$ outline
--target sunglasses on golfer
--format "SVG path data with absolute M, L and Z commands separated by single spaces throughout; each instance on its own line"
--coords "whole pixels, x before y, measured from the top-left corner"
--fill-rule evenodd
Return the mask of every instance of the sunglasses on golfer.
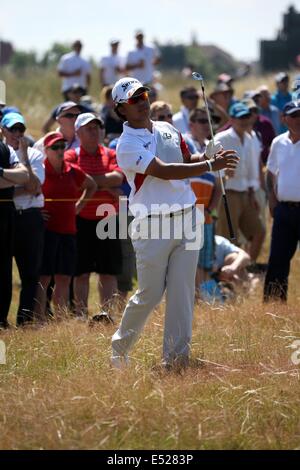
M 299 118 L 300 116 L 300 111 L 296 112 L 295 112 L 289 115 L 288 116 L 288 117 L 295 118 Z
M 66 143 L 64 142 L 60 142 L 62 143 L 57 143 L 52 145 L 51 147 L 50 145 L 50 149 L 54 151 L 61 150 L 65 150 L 66 148 Z
M 168 114 L 162 115 L 158 115 L 158 119 L 159 121 L 163 121 L 168 119 L 172 119 L 173 115 L 170 113 Z
M 137 104 L 140 100 L 143 101 L 147 101 L 148 99 L 148 93 L 149 92 L 145 91 L 141 93 L 140 94 L 130 98 L 126 101 L 127 104 L 132 105 Z
M 63 117 L 69 119 L 77 119 L 77 117 L 81 114 L 79 113 L 67 113 L 65 114 L 64 114 L 60 117 Z

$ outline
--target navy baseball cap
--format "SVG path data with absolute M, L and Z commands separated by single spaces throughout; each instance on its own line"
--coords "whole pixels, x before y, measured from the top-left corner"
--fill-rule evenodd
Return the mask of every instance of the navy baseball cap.
M 229 115 L 234 118 L 238 118 L 249 115 L 249 117 L 251 113 L 249 108 L 244 104 L 241 102 L 236 102 L 230 107 L 229 111 Z
M 72 108 L 74 107 L 78 107 L 81 111 L 81 107 L 80 105 L 76 103 L 71 101 L 67 101 L 67 102 L 62 103 L 58 108 L 56 112 L 56 117 L 59 117 L 63 112 L 67 111 Z
M 283 114 L 286 115 L 290 115 L 296 112 L 299 112 L 300 110 L 300 99 L 296 101 L 292 101 L 286 104 L 283 109 Z

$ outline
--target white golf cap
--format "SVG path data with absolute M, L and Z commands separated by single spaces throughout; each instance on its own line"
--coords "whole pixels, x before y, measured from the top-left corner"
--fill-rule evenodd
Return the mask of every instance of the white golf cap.
M 82 126 L 83 126 L 87 125 L 89 122 L 94 121 L 94 120 L 98 122 L 101 128 L 103 128 L 103 122 L 100 117 L 99 117 L 92 113 L 81 113 L 77 118 L 74 125 L 76 133 Z
M 116 82 L 113 88 L 112 93 L 112 98 L 115 104 L 125 102 L 138 90 L 141 89 L 141 91 L 149 91 L 149 88 L 145 86 L 138 80 L 132 77 L 124 77 Z

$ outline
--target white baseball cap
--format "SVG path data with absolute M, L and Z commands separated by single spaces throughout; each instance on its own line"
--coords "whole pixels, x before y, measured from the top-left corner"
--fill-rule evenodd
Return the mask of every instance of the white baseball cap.
M 74 125 L 76 133 L 82 126 L 88 125 L 87 124 L 90 122 L 95 120 L 99 122 L 100 127 L 103 128 L 103 122 L 100 117 L 92 113 L 81 113 L 77 118 Z
M 138 90 L 141 89 L 141 91 L 149 91 L 149 88 L 145 86 L 138 80 L 132 77 L 124 77 L 117 81 L 114 86 L 112 92 L 112 98 L 115 104 L 125 102 Z

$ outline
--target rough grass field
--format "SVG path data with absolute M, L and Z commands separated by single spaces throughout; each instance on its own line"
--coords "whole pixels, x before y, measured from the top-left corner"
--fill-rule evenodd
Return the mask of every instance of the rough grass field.
M 156 310 L 132 353 L 131 367 L 123 371 L 113 370 L 109 364 L 111 336 L 116 329 L 112 326 L 99 326 L 91 328 L 85 323 L 74 320 L 55 322 L 38 329 L 12 330 L 1 333 L 0 339 L 6 343 L 8 364 L 0 366 L 0 449 L 300 449 L 300 365 L 294 365 L 291 359 L 293 341 L 300 338 L 300 254 L 298 250 L 292 264 L 288 305 L 262 305 L 262 282 L 255 293 L 237 299 L 235 304 L 209 306 L 203 303 L 195 308 L 192 348 L 193 365 L 183 373 L 163 372 L 159 367 L 163 327 L 163 302 Z M 52 83 L 58 84 L 53 75 L 47 81 L 35 76 L 31 78 L 12 78 L 11 87 L 8 82 L 8 97 L 13 96 L 28 118 L 30 130 L 38 129 L 48 107 L 53 105 L 59 97 Z M 14 321 L 20 282 L 15 271 L 13 300 L 9 320 Z M 174 77 L 167 77 L 165 84 L 166 98 L 171 100 L 180 86 L 174 87 Z M 93 278 L 90 300 L 91 314 L 98 311 L 95 277 Z M 266 262 L 269 243 L 267 239 L 261 259 Z

